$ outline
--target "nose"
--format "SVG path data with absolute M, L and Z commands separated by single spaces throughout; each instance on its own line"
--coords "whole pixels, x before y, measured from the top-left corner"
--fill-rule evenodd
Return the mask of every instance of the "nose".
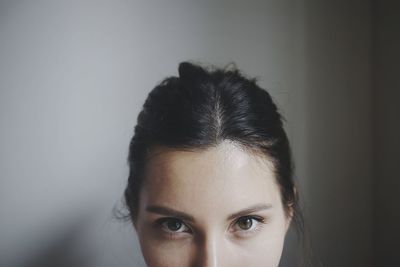
M 197 251 L 196 264 L 193 266 L 200 267 L 226 267 L 229 265 L 224 265 L 225 258 L 224 257 L 224 247 L 223 240 L 216 235 L 209 235 L 198 242 Z

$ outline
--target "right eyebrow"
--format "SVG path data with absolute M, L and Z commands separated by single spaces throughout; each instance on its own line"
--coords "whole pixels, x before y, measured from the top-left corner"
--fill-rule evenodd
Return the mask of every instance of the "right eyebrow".
M 162 206 L 158 206 L 152 205 L 153 206 L 148 206 L 146 209 L 146 211 L 162 215 L 169 216 L 180 219 L 185 221 L 194 222 L 195 220 L 193 216 L 183 212 L 175 210 L 174 209 Z

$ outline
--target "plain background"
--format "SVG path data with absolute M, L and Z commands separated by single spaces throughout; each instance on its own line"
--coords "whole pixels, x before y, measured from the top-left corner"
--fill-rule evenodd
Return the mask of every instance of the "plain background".
M 0 267 L 47 266 L 145 266 L 131 225 L 113 220 L 111 210 L 121 200 L 128 173 L 126 158 L 137 115 L 149 91 L 166 76 L 177 75 L 178 62 L 192 60 L 221 67 L 231 62 L 249 76 L 258 77 L 260 85 L 268 90 L 278 103 L 287 121 L 286 127 L 292 146 L 296 167 L 296 179 L 299 183 L 307 222 L 309 226 L 315 257 L 321 266 L 344 267 L 399 266 L 399 214 L 397 205 L 400 189 L 397 171 L 400 133 L 399 118 L 400 6 L 398 1 L 339 0 L 335 1 L 299 0 L 243 1 L 4 1 L 0 2 Z M 296 266 L 295 259 L 296 249 L 290 236 L 281 262 L 284 267 Z

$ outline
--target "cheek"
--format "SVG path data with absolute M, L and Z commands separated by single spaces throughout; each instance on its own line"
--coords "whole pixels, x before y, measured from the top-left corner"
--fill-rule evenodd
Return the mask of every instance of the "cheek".
M 147 266 L 150 267 L 178 267 L 176 266 L 189 267 L 190 265 L 190 245 L 189 241 L 182 240 L 170 241 L 166 241 L 156 237 L 152 234 L 142 232 L 138 234 L 139 240 L 142 253 Z
M 284 244 L 284 239 L 285 235 L 283 227 L 279 226 L 280 227 L 272 227 L 263 231 L 260 235 L 255 238 L 243 242 L 237 245 L 234 250 L 232 255 L 237 255 L 236 262 L 240 262 L 239 266 L 267 267 L 278 267 L 282 253 Z
M 281 236 L 275 235 L 277 236 L 266 236 L 258 245 L 253 251 L 249 251 L 249 261 L 247 262 L 248 266 L 273 267 L 277 267 L 279 264 L 283 249 L 284 238 Z
M 244 266 L 261 267 L 278 267 L 283 249 L 285 232 L 281 224 L 276 222 L 265 229 L 256 236 L 248 239 L 241 240 L 221 239 L 218 245 L 218 262 L 223 267 L 240 267 Z M 152 233 L 139 232 L 139 237 L 142 253 L 148 267 L 190 267 L 196 262 L 197 256 L 196 255 L 201 249 L 196 247 L 191 238 L 180 240 L 167 240 L 155 237 Z

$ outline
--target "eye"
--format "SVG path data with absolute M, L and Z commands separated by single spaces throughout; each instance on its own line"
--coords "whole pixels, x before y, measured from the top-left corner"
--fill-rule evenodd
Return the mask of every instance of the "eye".
M 190 228 L 181 220 L 176 218 L 163 218 L 159 220 L 156 223 L 161 229 L 169 233 L 173 233 L 171 234 L 185 232 L 190 232 Z
M 249 217 L 244 217 L 240 218 L 237 222 L 238 227 L 244 230 L 248 230 L 252 227 L 253 223 L 253 219 Z
M 264 218 L 256 216 L 243 216 L 236 220 L 234 224 L 234 232 L 238 232 L 242 234 L 250 234 L 255 232 L 261 229 L 266 222 Z

